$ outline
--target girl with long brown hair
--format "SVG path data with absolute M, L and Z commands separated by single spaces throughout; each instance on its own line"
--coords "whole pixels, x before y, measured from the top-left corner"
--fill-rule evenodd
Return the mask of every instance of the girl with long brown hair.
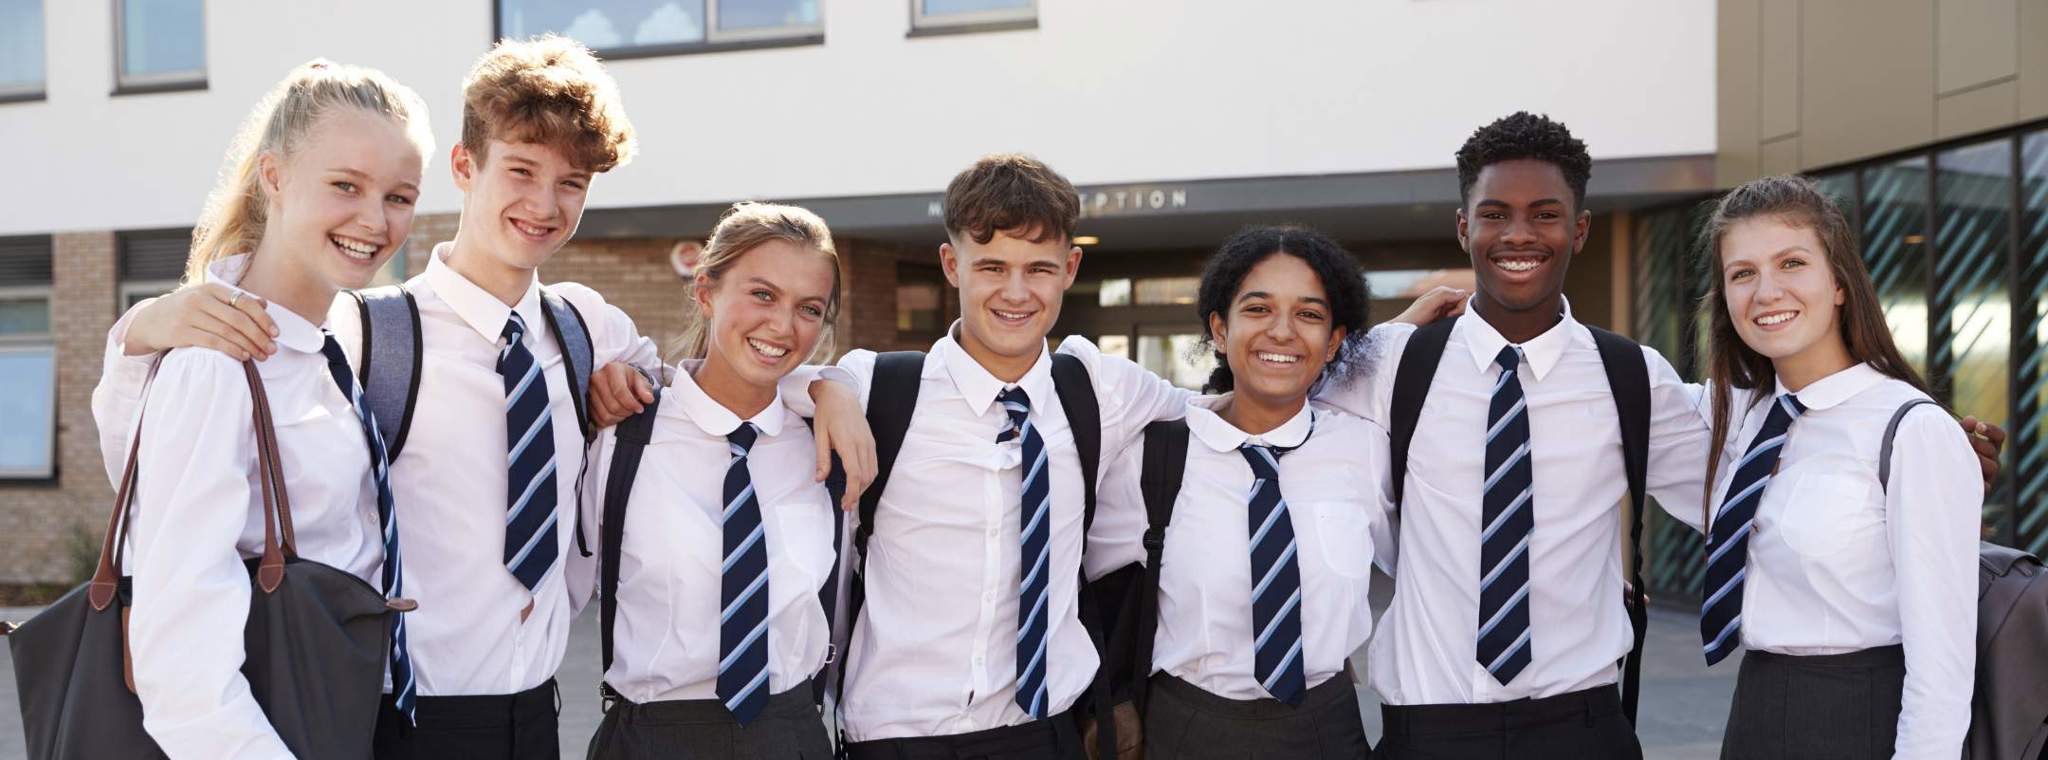
M 809 407 L 777 386 L 827 344 L 840 300 L 839 261 L 825 221 L 803 208 L 743 202 L 731 208 L 715 227 L 689 289 L 693 310 L 671 382 L 647 408 L 593 443 L 582 517 L 600 536 L 599 573 L 575 572 L 571 576 L 606 586 L 605 715 L 588 749 L 593 760 L 708 756 L 771 759 L 831 756 L 829 741 L 814 704 L 812 680 L 824 666 L 831 633 L 820 594 L 835 560 L 834 506 L 825 486 L 815 481 L 814 437 L 800 415 Z
M 1705 520 L 1709 546 L 1700 630 L 1710 665 L 1746 647 L 1721 753 L 1723 758 L 1954 758 L 1969 723 L 1974 661 L 1975 561 L 1983 486 L 1971 447 L 1945 408 L 1931 402 L 1924 383 L 1895 345 L 1852 234 L 1840 210 L 1803 177 L 1769 177 L 1739 186 L 1721 200 L 1701 237 L 1713 265 L 1708 389 L 1712 432 Z

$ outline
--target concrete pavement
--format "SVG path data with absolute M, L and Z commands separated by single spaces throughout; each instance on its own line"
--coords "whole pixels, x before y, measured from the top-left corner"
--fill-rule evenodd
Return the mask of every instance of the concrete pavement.
M 1682 611 L 1653 609 L 1644 670 L 1645 685 L 1639 728 L 1648 758 L 1659 760 L 1712 760 L 1716 757 L 1736 669 L 1732 661 L 1709 672 L 1700 656 L 1694 616 Z M 561 725 L 563 757 L 581 758 L 600 717 L 595 686 L 598 681 L 599 644 L 594 604 L 590 613 L 577 621 L 559 681 L 563 686 Z M 11 658 L 0 658 L 0 760 L 22 760 L 25 756 Z M 1380 732 L 1378 703 L 1369 690 L 1361 690 L 1367 734 L 1376 737 Z M 19 621 L 31 616 L 35 610 L 0 608 L 0 619 Z

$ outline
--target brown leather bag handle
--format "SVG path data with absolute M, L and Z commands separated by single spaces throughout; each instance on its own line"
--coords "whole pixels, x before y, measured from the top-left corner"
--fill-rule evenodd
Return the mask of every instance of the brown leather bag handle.
M 258 587 L 265 593 L 274 592 L 281 584 L 287 559 L 296 557 L 295 537 L 273 423 L 263 382 L 253 361 L 244 361 L 243 366 L 252 396 L 252 422 L 256 435 L 258 473 L 265 518 L 265 544 L 257 575 Z M 149 391 L 167 351 L 158 354 L 153 360 L 142 390 L 142 410 L 138 414 L 122 476 L 94 575 L 89 584 L 88 600 L 94 610 L 103 611 L 112 603 L 118 591 L 121 567 L 120 551 L 128 536 L 128 514 L 132 507 L 139 451 Z

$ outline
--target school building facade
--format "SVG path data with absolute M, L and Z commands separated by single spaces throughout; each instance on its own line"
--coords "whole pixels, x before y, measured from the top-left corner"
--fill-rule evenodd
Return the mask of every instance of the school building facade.
M 643 145 L 636 161 L 596 181 L 580 232 L 541 277 L 592 285 L 665 344 L 685 321 L 681 275 L 722 208 L 744 198 L 802 203 L 834 226 L 846 287 L 837 345 L 885 349 L 927 346 L 960 309 L 937 264 L 940 192 L 951 175 L 986 151 L 1026 151 L 1047 160 L 1081 188 L 1084 262 L 1056 332 L 1088 336 L 1188 386 L 1207 374 L 1191 303 L 1203 256 L 1243 224 L 1309 223 L 1343 240 L 1367 267 L 1377 319 L 1435 282 L 1470 283 L 1471 273 L 1452 235 L 1457 190 L 1451 155 L 1473 128 L 1515 109 L 1545 112 L 1568 123 L 1592 147 L 1594 234 L 1569 275 L 1574 314 L 1659 346 L 1683 371 L 1696 372 L 1696 260 L 1684 243 L 1700 199 L 1765 171 L 1819 171 L 1858 200 L 1877 256 L 1920 263 L 1885 281 L 1888 312 L 1915 355 L 1955 388 L 1958 409 L 2006 420 L 2015 435 L 1993 524 L 2044 541 L 2043 445 L 2042 373 L 2030 363 L 2048 265 L 2042 234 L 2042 121 L 2048 118 L 2048 11 L 2038 2 L 1785 0 L 1693 0 L 1657 4 L 1588 0 L 1568 4 L 1310 1 L 1270 4 L 1060 0 L 635 0 L 286 4 L 191 0 L 0 0 L 0 139 L 16 172 L 0 216 L 0 584 L 68 580 L 111 501 L 89 408 L 106 328 L 126 305 L 176 286 L 192 222 L 218 170 L 220 152 L 252 102 L 292 66 L 316 56 L 377 67 L 419 90 L 433 112 L 436 147 L 411 242 L 388 276 L 421 271 L 433 244 L 454 237 L 460 200 L 445 161 L 459 128 L 461 73 L 497 37 L 561 31 L 597 49 L 619 81 Z M 2007 146 L 2004 196 L 1952 177 L 1962 164 L 1942 156 L 1982 143 Z M 1967 255 L 1934 223 L 1964 198 L 2007 204 Z M 1684 593 L 1689 537 L 1654 521 L 1651 554 L 1658 585 Z M 1918 213 L 1919 243 L 1895 220 Z M 2005 48 L 1980 42 L 1983 29 L 2008 36 Z M 1963 288 L 1945 272 L 1985 272 Z

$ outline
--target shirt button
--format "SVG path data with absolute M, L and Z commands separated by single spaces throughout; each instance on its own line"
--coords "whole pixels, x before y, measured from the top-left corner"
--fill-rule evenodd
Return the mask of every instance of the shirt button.
M 994 590 L 992 590 L 985 592 L 984 597 L 985 603 L 993 604 L 996 600 L 997 595 Z
M 987 532 L 988 538 L 994 538 L 998 537 L 1000 531 L 1000 527 L 990 527 Z

